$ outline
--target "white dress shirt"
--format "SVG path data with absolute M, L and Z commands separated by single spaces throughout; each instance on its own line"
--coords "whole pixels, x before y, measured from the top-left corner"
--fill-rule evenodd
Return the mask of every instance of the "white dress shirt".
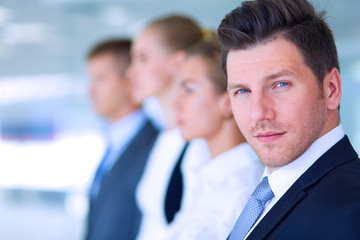
M 182 138 L 179 129 L 174 129 L 172 130 L 163 131 L 158 137 L 151 152 L 143 175 L 137 188 L 136 195 L 136 200 L 142 213 L 142 220 L 137 238 L 140 240 L 158 240 L 163 239 L 164 234 L 168 226 L 164 212 L 164 203 L 166 192 L 171 175 L 178 159 L 185 145 L 185 142 Z M 209 154 L 206 146 L 200 140 L 190 144 L 184 156 L 183 163 L 197 159 L 208 158 Z
M 184 165 L 185 175 L 185 190 L 184 205 L 169 228 L 167 234 L 167 240 L 211 240 L 226 239 L 232 229 L 234 224 L 260 178 L 264 168 L 262 164 L 250 146 L 246 143 L 243 143 L 208 161 L 198 161 L 188 162 Z
M 344 137 L 344 132 L 341 124 L 318 139 L 297 159 L 287 165 L 276 170 L 270 174 L 266 168 L 263 177 L 268 176 L 269 184 L 275 196 L 275 197 L 268 202 L 264 210 L 259 218 L 245 238 L 245 240 L 248 236 L 261 220 L 270 210 L 276 203 L 287 191 L 303 173 L 314 164 L 317 160 L 319 158 L 333 146 Z

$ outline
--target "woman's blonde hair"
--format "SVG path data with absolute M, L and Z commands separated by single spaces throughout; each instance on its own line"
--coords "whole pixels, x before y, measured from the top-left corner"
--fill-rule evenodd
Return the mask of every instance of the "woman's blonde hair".
M 166 46 L 170 51 L 187 50 L 197 43 L 202 40 L 202 32 L 200 28 L 195 21 L 187 17 L 178 15 L 173 15 L 175 16 L 170 16 L 162 18 L 155 20 L 148 25 L 145 29 L 154 29 L 160 31 L 161 36 Z
M 207 31 L 206 35 L 203 40 L 198 43 L 188 50 L 186 58 L 197 57 L 201 57 L 204 61 L 208 67 L 208 77 L 212 82 L 216 91 L 221 94 L 227 91 L 227 80 L 222 70 L 221 62 L 222 60 L 221 46 L 215 33 Z

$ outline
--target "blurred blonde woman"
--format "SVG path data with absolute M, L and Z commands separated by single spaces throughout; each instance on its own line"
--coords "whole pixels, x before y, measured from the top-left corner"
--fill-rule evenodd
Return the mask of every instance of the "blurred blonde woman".
M 187 50 L 202 40 L 202 31 L 193 20 L 182 16 L 171 16 L 158 19 L 150 23 L 135 39 L 132 50 L 132 62 L 129 73 L 132 80 L 133 99 L 139 103 L 151 96 L 155 96 L 159 101 L 161 108 L 161 112 L 164 123 L 164 129 L 160 134 L 151 153 L 142 178 L 138 186 L 136 195 L 138 206 L 142 213 L 142 219 L 138 239 L 162 240 L 167 227 L 172 221 L 177 211 L 182 207 L 183 191 L 183 183 L 181 169 L 182 163 L 193 158 L 210 158 L 206 145 L 200 141 L 196 141 L 188 145 L 181 136 L 180 131 L 176 128 L 174 104 L 180 71 L 182 67 Z
M 262 165 L 238 128 L 232 114 L 230 100 L 227 90 L 227 83 L 221 68 L 221 48 L 214 34 L 210 36 L 188 52 L 181 76 L 181 88 L 176 100 L 177 120 L 181 130 L 181 135 L 188 141 L 198 138 L 205 138 L 211 155 L 211 161 L 201 161 L 194 159 L 184 166 L 185 176 L 185 192 L 184 205 L 172 223 L 168 233 L 168 239 L 209 240 L 226 239 L 249 197 L 256 186 L 263 170 Z

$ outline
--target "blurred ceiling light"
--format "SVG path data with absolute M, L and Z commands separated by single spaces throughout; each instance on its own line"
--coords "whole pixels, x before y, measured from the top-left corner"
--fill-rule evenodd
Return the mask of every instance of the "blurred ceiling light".
M 114 6 L 109 6 L 104 9 L 101 15 L 102 15 L 102 19 L 105 24 L 112 26 L 125 26 L 130 23 L 131 18 L 130 17 L 128 11 L 128 10 L 123 7 L 119 6 L 116 6 L 112 5 Z
M 77 1 L 71 0 L 40 0 L 42 4 L 47 5 L 75 5 L 92 3 L 96 3 L 107 4 L 114 1 L 111 0 L 75 0 Z M 121 0 L 119 1 L 115 1 L 116 2 L 122 2 L 120 3 L 128 2 L 132 3 L 137 2 L 143 3 L 144 2 L 150 2 L 159 1 L 157 0 Z
M 11 16 L 11 11 L 8 9 L 0 6 L 0 26 L 4 25 L 10 20 Z
M 43 43 L 48 35 L 48 28 L 46 24 L 40 23 L 16 23 L 18 24 L 10 23 L 12 24 L 7 24 L 4 26 L 4 30 L 2 38 L 2 41 L 8 44 L 14 44 L 12 45 L 18 44 L 29 43 L 38 44 Z
M 72 84 L 74 81 L 64 74 L 55 74 L 51 75 L 29 76 L 14 77 L 8 78 L 2 78 L 0 82 L 0 104 L 4 104 L 4 105 L 28 101 L 41 100 L 53 98 L 60 97 L 72 94 L 76 90 Z
M 356 82 L 360 84 L 360 60 L 358 60 L 354 62 L 352 68 L 353 73 L 355 78 L 354 78 Z
M 2 58 L 6 59 L 5 58 L 9 57 L 10 53 L 11 53 L 11 49 L 0 39 L 0 59 Z

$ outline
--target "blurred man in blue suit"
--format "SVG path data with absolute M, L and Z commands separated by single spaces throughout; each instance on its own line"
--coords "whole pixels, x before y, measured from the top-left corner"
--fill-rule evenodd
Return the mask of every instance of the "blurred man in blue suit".
M 230 240 L 241 239 L 274 239 L 278 240 L 315 239 L 360 239 L 360 161 L 348 138 L 344 133 L 339 120 L 339 105 L 342 93 L 339 63 L 333 34 L 324 19 L 324 12 L 317 13 L 311 3 L 306 0 L 255 0 L 245 2 L 226 16 L 218 30 L 223 49 L 223 65 L 228 81 L 228 87 L 235 119 L 246 139 L 266 166 L 263 179 L 253 193 L 237 221 L 230 236 Z
M 90 87 L 90 93 L 94 108 L 98 114 L 104 117 L 109 121 L 110 125 L 107 137 L 107 150 L 97 170 L 90 188 L 90 204 L 86 240 L 102 240 L 135 239 L 137 234 L 141 216 L 135 202 L 135 190 L 144 168 L 150 150 L 158 133 L 137 105 L 131 101 L 131 94 L 127 72 L 130 61 L 130 41 L 121 39 L 104 42 L 94 47 L 88 55 L 88 67 L 91 80 Z

